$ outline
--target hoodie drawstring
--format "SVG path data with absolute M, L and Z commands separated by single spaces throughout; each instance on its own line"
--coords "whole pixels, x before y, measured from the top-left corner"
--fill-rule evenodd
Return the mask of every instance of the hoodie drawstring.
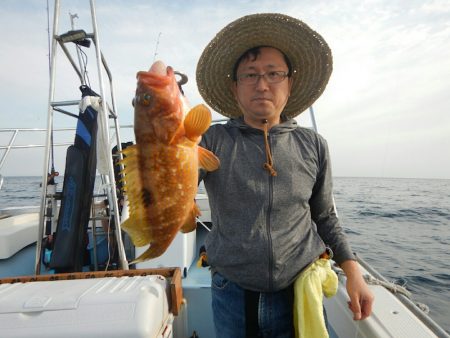
M 266 159 L 266 163 L 263 164 L 264 169 L 268 171 L 271 176 L 277 176 L 277 172 L 276 171 L 273 167 L 273 160 L 270 147 L 268 140 L 268 120 L 264 119 L 262 122 L 264 126 L 264 139 L 265 145 Z

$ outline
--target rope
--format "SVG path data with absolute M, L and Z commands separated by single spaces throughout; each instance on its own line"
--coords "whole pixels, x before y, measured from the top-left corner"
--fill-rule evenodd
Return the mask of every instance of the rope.
M 363 277 L 368 285 L 378 285 L 383 287 L 389 291 L 394 294 L 400 294 L 404 296 L 410 300 L 422 311 L 427 314 L 430 312 L 429 307 L 425 304 L 413 301 L 411 292 L 408 291 L 405 287 L 394 282 L 390 282 L 378 279 L 371 275 L 365 274 Z M 333 269 L 338 275 L 345 276 L 343 270 L 335 266 L 334 265 Z
M 265 170 L 267 170 L 271 176 L 277 176 L 277 172 L 276 171 L 273 167 L 273 160 L 270 147 L 268 140 L 268 120 L 264 119 L 262 122 L 264 126 L 264 140 L 265 144 L 266 162 L 263 166 Z
M 370 275 L 364 275 L 364 278 L 368 284 L 373 285 L 378 285 L 382 286 L 391 292 L 395 294 L 400 294 L 406 297 L 412 301 L 412 294 L 403 286 L 396 284 L 393 282 L 388 282 L 381 280 L 378 279 Z M 428 306 L 425 304 L 417 302 L 413 303 L 422 311 L 427 314 L 428 314 L 430 310 Z
M 418 308 L 424 312 L 424 313 L 429 314 L 430 310 L 428 306 L 426 304 L 422 303 L 420 303 L 416 302 L 415 304 Z
M 368 285 L 378 285 L 382 286 L 391 292 L 395 294 L 401 294 L 407 297 L 407 298 L 411 298 L 411 292 L 410 292 L 404 287 L 400 285 L 396 284 L 392 282 L 388 282 L 381 280 L 378 279 L 370 275 L 365 275 L 363 276 Z

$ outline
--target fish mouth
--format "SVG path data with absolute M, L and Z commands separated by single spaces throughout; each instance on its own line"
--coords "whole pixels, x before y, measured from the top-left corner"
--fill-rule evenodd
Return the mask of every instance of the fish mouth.
M 149 71 L 151 73 L 162 76 L 167 76 L 168 74 L 168 67 L 162 61 L 158 60 L 159 61 L 154 62 L 150 68 Z
M 142 84 L 147 87 L 155 89 L 161 89 L 168 86 L 175 80 L 175 76 L 173 68 L 165 65 L 162 61 L 157 61 L 150 67 L 149 71 L 141 71 L 137 73 L 138 82 Z
M 150 68 L 148 72 L 156 76 L 166 77 L 175 77 L 175 73 L 174 69 L 170 66 L 166 66 L 163 61 L 157 60 L 159 61 L 154 62 Z
M 148 72 L 159 76 L 167 76 L 171 77 L 176 75 L 175 74 L 174 69 L 170 66 L 166 66 L 163 61 L 157 60 L 159 61 L 154 62 L 150 68 Z
M 153 110 L 155 106 L 158 107 L 165 106 L 168 113 L 174 111 L 179 103 L 179 89 L 176 80 L 173 68 L 165 65 L 162 61 L 156 61 L 151 66 L 148 71 L 139 71 L 137 74 L 137 88 L 132 103 L 135 108 L 140 106 L 146 110 Z M 157 113 L 162 115 L 162 112 Z

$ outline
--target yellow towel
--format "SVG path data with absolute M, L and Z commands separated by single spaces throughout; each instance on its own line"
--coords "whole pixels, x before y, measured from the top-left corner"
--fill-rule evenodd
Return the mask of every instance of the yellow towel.
M 338 278 L 335 272 L 331 269 L 330 260 L 322 258 L 320 258 L 305 269 L 299 276 L 295 282 L 294 287 L 294 325 L 297 338 L 329 338 L 326 328 L 323 312 L 323 294 L 328 298 L 336 295 L 338 284 Z

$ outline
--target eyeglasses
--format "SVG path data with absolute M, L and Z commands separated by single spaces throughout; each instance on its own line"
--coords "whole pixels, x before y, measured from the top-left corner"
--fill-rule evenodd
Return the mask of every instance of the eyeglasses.
M 253 85 L 257 84 L 260 78 L 264 78 L 269 84 L 273 84 L 282 82 L 287 76 L 288 78 L 288 73 L 284 71 L 271 71 L 263 74 L 251 73 L 244 73 L 237 76 L 237 81 L 242 84 L 247 85 Z

